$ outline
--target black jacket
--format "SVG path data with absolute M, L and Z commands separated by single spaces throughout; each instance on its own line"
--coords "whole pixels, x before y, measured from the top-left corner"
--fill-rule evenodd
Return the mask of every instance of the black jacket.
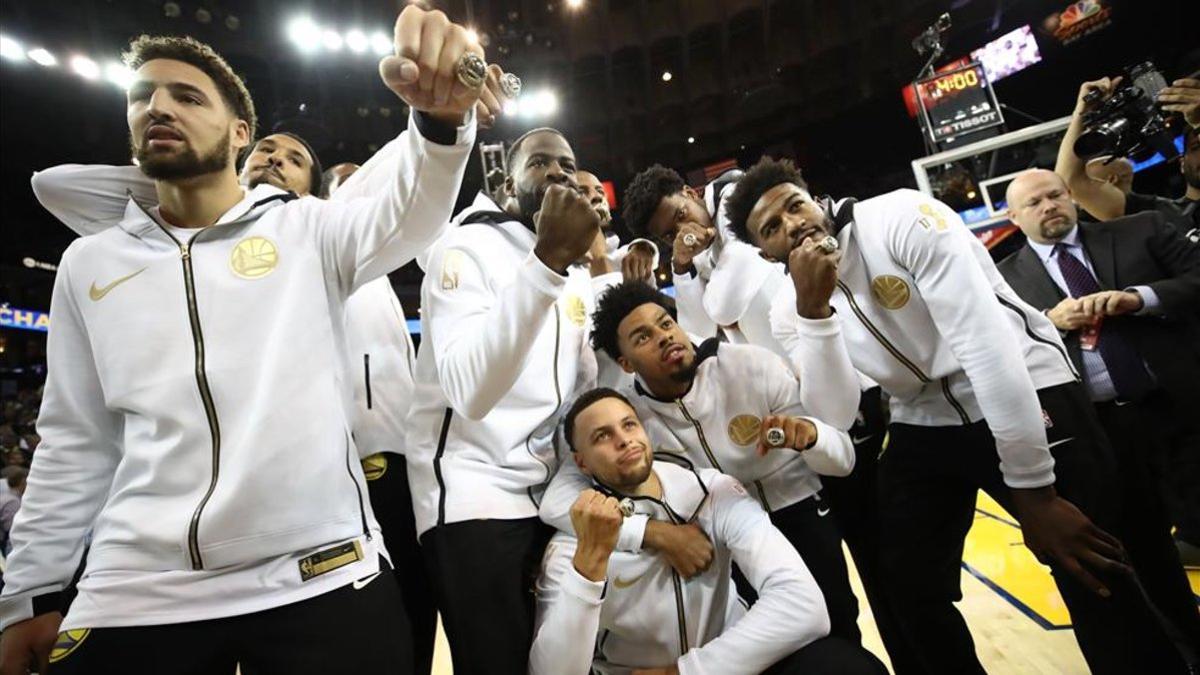
M 1200 248 L 1188 241 L 1178 229 L 1157 212 L 1144 212 L 1104 222 L 1079 224 L 1079 236 L 1103 290 L 1120 290 L 1139 285 L 1149 286 L 1159 297 L 1161 315 L 1108 317 L 1105 321 L 1120 329 L 1132 342 L 1164 388 L 1182 402 L 1200 400 Z M 1036 252 L 1027 244 L 998 264 L 999 271 L 1022 298 L 1039 310 L 1051 309 L 1066 297 L 1048 273 Z M 1078 331 L 1071 331 L 1063 339 L 1081 377 L 1083 373 Z

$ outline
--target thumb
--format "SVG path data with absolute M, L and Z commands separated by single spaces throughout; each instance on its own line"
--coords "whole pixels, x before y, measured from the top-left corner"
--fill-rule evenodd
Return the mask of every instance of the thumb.
M 413 84 L 419 79 L 420 70 L 417 64 L 410 59 L 392 55 L 384 58 L 380 61 L 379 68 L 382 79 L 391 88 Z

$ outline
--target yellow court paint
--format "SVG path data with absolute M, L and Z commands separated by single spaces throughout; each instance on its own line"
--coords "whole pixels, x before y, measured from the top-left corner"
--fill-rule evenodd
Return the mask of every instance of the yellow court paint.
M 966 570 L 1043 628 L 1051 630 L 1070 627 L 1070 617 L 1047 567 L 1041 564 L 1023 544 L 1021 531 L 1016 525 L 1016 520 L 988 495 L 981 491 L 978 496 L 975 520 L 966 540 L 963 559 Z

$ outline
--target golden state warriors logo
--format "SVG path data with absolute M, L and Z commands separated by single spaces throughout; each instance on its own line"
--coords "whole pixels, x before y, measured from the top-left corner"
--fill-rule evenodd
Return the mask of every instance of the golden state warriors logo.
M 757 440 L 759 435 L 761 425 L 761 421 L 759 417 L 748 414 L 738 415 L 731 419 L 728 425 L 727 432 L 730 439 L 736 445 L 744 446 L 749 445 Z
M 917 208 L 922 215 L 922 217 L 918 219 L 918 223 L 927 230 L 945 231 L 948 226 L 944 217 L 931 204 L 922 204 Z
M 874 278 L 871 282 L 871 293 L 876 302 L 885 309 L 896 310 L 905 306 L 910 298 L 910 290 L 908 284 L 899 277 L 891 275 L 882 275 Z
M 264 277 L 273 271 L 278 263 L 278 250 L 273 242 L 261 236 L 253 236 L 239 241 L 235 246 L 231 254 L 230 267 L 234 274 L 244 279 L 256 279 Z
M 373 481 L 378 479 L 383 476 L 387 469 L 388 465 L 387 457 L 382 453 L 378 453 L 367 457 L 362 460 L 362 466 L 365 477 L 367 481 Z
M 49 655 L 49 663 L 55 663 L 67 657 L 80 646 L 90 633 L 90 629 L 75 629 L 64 631 L 59 633 L 56 641 Z
M 565 297 L 565 312 L 570 321 L 581 328 L 585 324 L 587 315 L 586 307 L 583 301 L 579 296 L 573 294 Z

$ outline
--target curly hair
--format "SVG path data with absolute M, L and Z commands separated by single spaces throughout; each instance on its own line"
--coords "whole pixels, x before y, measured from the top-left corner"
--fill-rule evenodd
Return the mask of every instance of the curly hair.
M 742 176 L 726 201 L 725 209 L 730 226 L 736 237 L 751 244 L 747 222 L 752 209 L 764 193 L 778 185 L 790 182 L 808 191 L 808 187 L 799 170 L 792 161 L 786 159 L 778 160 L 764 156 Z
M 686 185 L 683 179 L 676 171 L 656 164 L 637 174 L 626 189 L 623 196 L 624 205 L 622 215 L 625 224 L 634 235 L 640 237 L 649 237 L 648 230 L 649 221 L 663 199 L 682 191 Z
M 190 37 L 166 36 L 152 36 L 143 34 L 132 41 L 127 51 L 122 55 L 124 64 L 134 71 L 150 60 L 161 59 L 179 61 L 196 67 L 211 78 L 225 103 L 237 118 L 246 122 L 249 128 L 249 139 L 244 153 L 254 145 L 257 126 L 257 117 L 252 97 L 243 81 L 226 61 L 209 46 Z
M 578 415 L 595 403 L 606 398 L 617 398 L 633 409 L 632 404 L 625 396 L 613 389 L 605 387 L 600 387 L 584 392 L 574 401 L 564 417 L 563 435 L 571 451 L 575 453 L 576 449 L 573 440 L 573 436 L 575 421 Z
M 637 308 L 648 303 L 660 304 L 674 319 L 676 315 L 676 307 L 670 298 L 642 281 L 626 281 L 609 288 L 598 297 L 596 309 L 593 313 L 593 328 L 591 338 L 593 349 L 601 349 L 616 361 L 621 355 L 618 345 L 618 328 L 621 321 Z

